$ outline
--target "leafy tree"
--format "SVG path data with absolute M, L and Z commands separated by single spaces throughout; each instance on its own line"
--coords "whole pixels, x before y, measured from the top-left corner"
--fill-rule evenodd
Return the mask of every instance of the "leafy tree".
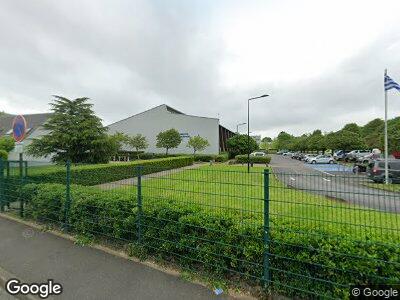
M 295 137 L 293 142 L 291 145 L 292 150 L 300 151 L 304 151 L 308 150 L 308 138 L 310 137 L 305 134 L 301 135 L 303 136 Z
M 365 125 L 365 126 L 361 127 L 361 132 L 363 137 L 364 137 L 366 144 L 368 148 L 379 148 L 383 149 L 383 142 L 384 126 L 384 122 L 382 119 L 376 118 Z
M 274 144 L 276 149 L 287 149 L 291 148 L 291 144 L 293 143 L 295 138 L 291 135 L 283 131 L 279 133 Z
M 127 144 L 133 148 L 135 148 L 137 153 L 138 159 L 140 158 L 139 154 L 140 150 L 143 150 L 147 148 L 148 147 L 148 143 L 145 136 L 144 136 L 140 134 L 137 134 L 131 137 L 127 137 Z
M 9 136 L 4 136 L 0 138 L 0 150 L 3 150 L 7 152 L 8 153 L 13 150 L 15 146 L 15 142 L 13 138 Z
M 317 151 L 322 151 L 326 150 L 325 139 L 321 131 L 322 130 L 316 130 L 308 137 L 307 142 L 308 150 Z
M 64 162 L 69 159 L 74 163 L 104 163 L 109 161 L 110 156 L 114 155 L 119 143 L 115 137 L 106 135 L 106 128 L 102 126 L 101 119 L 97 117 L 92 109 L 92 104 L 88 103 L 89 98 L 84 97 L 71 100 L 61 96 L 53 96 L 55 98 L 51 104 L 53 115 L 43 126 L 49 133 L 33 141 L 27 148 L 27 153 L 36 157 L 53 155 L 51 159 L 55 162 Z
M 189 139 L 187 146 L 188 147 L 193 149 L 193 154 L 195 155 L 197 151 L 201 151 L 208 147 L 210 145 L 207 139 L 203 138 L 200 136 L 194 136 Z
M 349 150 L 366 148 L 366 145 L 364 139 L 358 134 L 350 131 L 344 130 L 340 130 L 339 132 L 333 133 L 328 134 L 326 139 L 327 141 L 328 148 L 333 149 Z
M 369 122 L 361 128 L 361 130 L 362 136 L 366 137 L 372 134 L 378 133 L 376 132 L 382 133 L 384 128 L 384 122 L 382 119 L 378 118 L 375 119 Z
M 250 153 L 258 149 L 259 149 L 259 147 L 256 141 L 251 138 L 249 140 L 247 135 L 246 135 L 237 134 L 227 140 L 227 144 L 229 155 L 230 158 L 234 158 L 236 155 L 247 154 L 249 150 L 251 152 Z M 248 139 L 250 142 L 250 144 L 248 144 Z
M 268 137 L 264 137 L 261 141 L 261 142 L 268 143 L 272 142 L 272 138 Z
M 156 147 L 159 148 L 165 148 L 166 150 L 166 154 L 168 154 L 168 150 L 171 149 L 178 147 L 179 145 L 182 141 L 182 139 L 179 133 L 176 129 L 171 129 L 161 132 L 157 135 L 157 140 Z
M 389 152 L 398 151 L 400 151 L 400 117 L 396 117 L 396 118 L 389 120 L 388 121 L 388 146 Z M 384 149 L 384 131 L 382 130 L 379 141 L 381 145 L 380 149 Z
M 349 131 L 355 133 L 359 135 L 361 135 L 361 128 L 355 123 L 349 123 L 345 125 L 342 129 L 344 131 Z

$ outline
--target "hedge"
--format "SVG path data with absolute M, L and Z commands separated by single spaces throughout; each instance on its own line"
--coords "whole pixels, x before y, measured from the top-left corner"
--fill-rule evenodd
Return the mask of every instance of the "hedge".
M 90 186 L 135 177 L 138 166 L 143 166 L 142 175 L 188 166 L 193 164 L 193 157 L 187 156 L 182 156 L 180 157 L 176 157 L 148 160 L 140 160 L 131 162 L 115 163 L 91 165 L 83 165 L 71 166 L 71 183 Z M 44 183 L 61 183 L 65 184 L 66 180 L 66 167 L 50 168 L 43 168 L 43 172 L 39 167 L 34 172 L 28 169 L 28 175 L 25 182 Z
M 196 154 L 194 157 L 195 162 L 196 161 L 207 162 L 213 161 L 218 162 L 226 162 L 228 159 L 228 155 L 226 154 L 213 155 L 211 154 Z
M 319 295 L 336 298 L 349 298 L 348 289 L 349 284 L 387 284 L 398 283 L 400 276 L 400 249 L 397 245 L 398 241 L 394 240 L 387 243 L 373 242 L 378 237 L 370 236 L 371 240 L 361 241 L 345 236 L 339 238 L 333 229 L 320 229 L 304 225 L 300 229 L 296 223 L 280 223 L 280 219 L 272 217 L 270 237 L 271 242 L 269 254 L 272 280 L 271 290 L 277 294 L 305 298 L 316 297 L 305 291 L 312 291 Z M 142 234 L 142 243 L 139 248 L 141 253 L 149 254 L 194 270 L 203 270 L 231 280 L 241 279 L 251 284 L 259 284 L 262 276 L 263 250 L 262 223 L 244 222 L 241 217 L 215 212 L 205 211 L 196 205 L 186 205 L 170 200 L 157 201 L 145 197 L 143 201 Z M 93 187 L 72 186 L 71 191 L 73 200 L 68 221 L 71 230 L 76 233 L 115 238 L 133 248 L 137 248 L 134 243 L 137 239 L 137 216 L 136 199 L 134 194 L 130 197 L 118 192 L 103 191 Z M 26 216 L 42 222 L 62 222 L 64 214 L 65 186 L 58 184 L 31 184 L 24 187 L 23 194 L 28 203 L 26 210 Z
M 0 159 L 6 160 L 8 159 L 8 155 L 7 151 L 0 149 Z
M 269 164 L 271 160 L 271 157 L 267 156 L 250 156 L 250 163 L 265 164 Z M 237 163 L 241 163 L 243 164 L 248 162 L 248 160 L 247 155 L 237 155 L 235 158 L 235 159 Z

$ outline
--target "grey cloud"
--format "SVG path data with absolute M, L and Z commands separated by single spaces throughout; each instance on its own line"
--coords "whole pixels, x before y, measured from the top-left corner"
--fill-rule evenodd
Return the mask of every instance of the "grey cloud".
M 69 97 L 87 96 L 93 99 L 97 113 L 108 123 L 162 103 L 166 103 L 190 114 L 212 116 L 220 115 L 222 123 L 234 130 L 239 122 L 246 121 L 246 98 L 268 92 L 272 96 L 264 101 L 252 103 L 251 112 L 251 130 L 274 136 L 283 129 L 296 134 L 318 128 L 327 131 L 340 128 L 344 120 L 352 121 L 351 111 L 355 111 L 358 118 L 366 121 L 377 116 L 371 114 L 371 109 L 375 109 L 377 113 L 382 109 L 382 71 L 386 66 L 394 69 L 400 62 L 399 51 L 390 50 L 390 46 L 399 40 L 397 36 L 389 35 L 373 42 L 360 53 L 319 77 L 298 82 L 286 83 L 266 82 L 250 88 L 236 87 L 224 87 L 221 83 L 220 64 L 227 54 L 218 30 L 213 28 L 212 17 L 214 12 L 225 7 L 221 4 L 217 5 L 209 1 L 45 1 L 0 1 L 0 39 L 2 43 L 0 50 L 0 99 L 10 99 L 14 112 L 46 111 L 52 94 L 60 94 Z M 392 104 L 392 113 L 400 112 L 400 102 Z

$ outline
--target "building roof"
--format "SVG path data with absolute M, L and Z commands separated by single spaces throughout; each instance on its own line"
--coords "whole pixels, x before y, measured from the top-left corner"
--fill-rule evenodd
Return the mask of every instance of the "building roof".
M 25 117 L 27 124 L 27 129 L 30 129 L 29 130 L 28 134 L 32 132 L 36 129 L 44 124 L 52 115 L 52 113 L 41 113 L 37 114 L 28 114 L 22 115 Z M 15 115 L 4 113 L 5 114 L 0 114 L 0 136 L 6 135 L 12 128 L 12 124 L 13 120 L 16 115 Z
M 149 111 L 161 108 L 163 108 L 167 111 L 173 114 L 178 114 L 180 115 L 194 117 L 212 119 L 217 119 L 219 118 L 206 117 L 190 115 L 184 113 L 175 109 L 170 106 L 165 104 L 162 104 L 149 109 L 148 109 L 144 111 L 133 115 L 107 125 L 107 127 L 111 125 L 113 125 L 122 121 L 124 121 L 139 115 L 149 112 Z

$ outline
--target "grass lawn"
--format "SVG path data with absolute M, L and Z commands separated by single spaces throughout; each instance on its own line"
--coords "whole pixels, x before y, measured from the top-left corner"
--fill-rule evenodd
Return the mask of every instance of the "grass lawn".
M 254 167 L 250 174 L 246 173 L 246 167 L 221 165 L 214 165 L 192 169 L 144 180 L 142 184 L 143 204 L 144 209 L 147 205 L 155 205 L 159 201 L 174 201 L 182 204 L 199 206 L 211 213 L 219 213 L 228 214 L 239 218 L 240 222 L 256 224 L 262 224 L 263 220 L 264 202 L 263 168 Z M 380 212 L 353 204 L 345 203 L 307 192 L 299 191 L 286 186 L 271 174 L 270 179 L 270 205 L 271 227 L 276 229 L 289 228 L 308 231 L 328 233 L 334 235 L 358 237 L 356 239 L 374 239 L 382 241 L 400 238 L 400 215 L 392 213 Z M 136 193 L 132 186 L 124 186 L 111 192 Z
M 372 183 L 366 183 L 363 185 L 377 189 L 390 191 L 395 192 L 400 192 L 400 184 L 390 184 L 378 183 L 374 183 L 370 182 Z M 400 196 L 399 197 L 400 199 Z

